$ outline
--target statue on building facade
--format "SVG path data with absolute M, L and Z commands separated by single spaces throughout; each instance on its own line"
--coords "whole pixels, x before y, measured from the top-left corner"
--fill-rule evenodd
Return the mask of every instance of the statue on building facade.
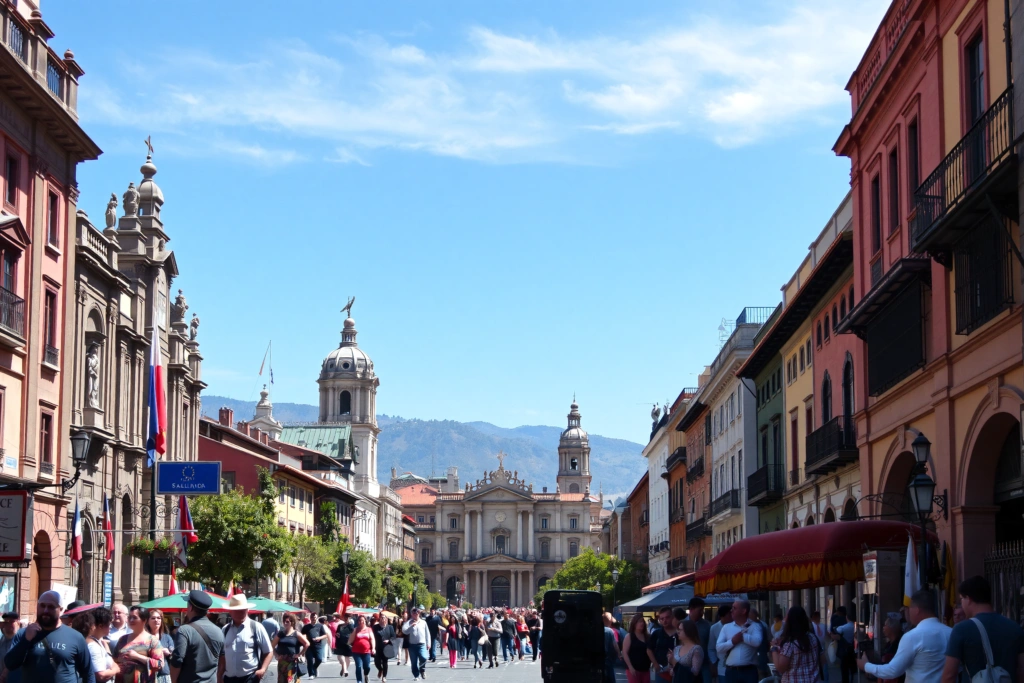
M 174 301 L 171 308 L 171 323 L 184 321 L 185 315 L 189 307 L 181 289 L 179 289 L 177 296 Z
M 656 425 L 659 420 L 661 415 L 661 409 L 657 404 L 653 404 L 651 412 L 651 416 L 652 420 Z
M 125 216 L 136 216 L 137 214 L 138 206 L 140 195 L 133 182 L 130 182 L 128 187 L 123 196 L 123 205 Z
M 354 306 L 355 298 L 355 296 L 349 297 L 347 304 L 340 311 L 345 314 L 347 317 L 351 317 L 351 311 L 353 304 Z
M 86 357 L 86 394 L 88 406 L 95 409 L 99 408 L 99 345 L 94 343 L 89 346 Z
M 116 194 L 112 193 L 106 209 L 105 215 L 106 227 L 111 228 L 115 227 L 117 219 L 117 201 Z
M 189 336 L 190 340 L 195 341 L 197 338 L 198 329 L 200 324 L 200 319 L 194 312 L 190 323 L 190 327 Z

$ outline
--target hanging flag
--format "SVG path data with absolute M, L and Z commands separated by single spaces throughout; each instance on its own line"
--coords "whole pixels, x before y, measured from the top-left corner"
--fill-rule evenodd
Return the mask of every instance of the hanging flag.
M 78 500 L 76 495 L 76 505 L 73 518 L 72 529 L 72 544 L 70 556 L 70 562 L 73 567 L 78 567 L 83 557 L 83 549 L 82 526 Z
M 258 375 L 261 376 L 265 366 L 268 354 L 270 350 L 270 346 L 268 343 L 268 348 L 265 352 L 264 358 L 262 362 L 261 361 L 261 366 Z
M 272 386 L 274 383 L 274 379 L 272 367 L 269 369 L 270 375 L 270 382 Z
M 908 534 L 907 558 L 905 568 L 903 605 L 908 607 L 914 593 L 921 588 L 916 549 L 913 537 Z
M 343 593 L 338 602 L 335 612 L 339 614 L 343 617 L 346 615 L 347 610 L 352 604 L 350 597 L 349 584 L 349 578 L 347 575 L 346 578 Z
M 229 584 L 225 597 L 230 598 L 234 593 L 234 584 L 233 579 L 232 579 Z
M 114 535 L 112 529 L 112 524 L 109 506 L 109 497 L 104 495 L 104 518 L 102 524 L 102 529 L 104 534 L 105 550 L 105 561 L 110 562 L 112 559 L 114 551 Z
M 168 595 L 175 595 L 179 593 L 176 576 L 176 565 L 172 565 L 172 578 L 170 587 Z
M 184 567 L 187 567 L 187 550 L 189 545 L 198 542 L 199 538 L 195 531 L 186 496 L 180 496 L 178 503 L 179 530 L 175 532 L 176 540 L 176 544 L 179 548 L 177 558 L 181 562 Z
M 164 378 L 160 352 L 159 329 L 154 320 L 151 343 L 150 357 L 149 410 L 149 430 L 147 442 L 148 462 L 148 467 L 154 467 L 158 455 L 166 454 L 166 431 L 167 427 Z
M 949 625 L 952 625 L 953 613 L 955 607 L 958 590 L 958 586 L 956 572 L 956 566 L 949 545 L 944 541 L 944 557 L 945 565 L 942 585 L 944 594 L 944 602 L 946 609 L 945 619 L 943 621 Z

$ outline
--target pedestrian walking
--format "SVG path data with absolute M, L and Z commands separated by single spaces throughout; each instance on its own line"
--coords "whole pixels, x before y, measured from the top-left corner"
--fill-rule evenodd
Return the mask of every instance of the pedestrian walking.
M 403 631 L 408 642 L 413 679 L 426 679 L 425 673 L 426 651 L 430 637 L 427 625 L 420 617 L 420 609 L 413 608 L 410 618 L 403 626 Z
M 452 669 L 456 668 L 457 654 L 457 645 L 459 634 L 459 626 L 457 621 L 453 618 L 449 623 L 447 630 L 447 637 L 449 660 L 449 664 Z
M 194 590 L 189 593 L 185 621 L 178 629 L 174 637 L 174 649 L 169 660 L 172 676 L 176 683 L 212 683 L 215 679 L 219 660 L 224 648 L 224 637 L 220 629 L 206 617 L 212 605 L 212 598 L 201 590 Z M 177 669 L 177 677 L 173 676 Z
M 365 616 L 359 615 L 356 621 L 356 625 L 348 639 L 351 648 L 357 683 L 368 683 L 368 677 L 370 669 L 370 662 L 375 652 L 376 639 L 372 630 L 367 626 Z
M 268 637 L 272 640 L 277 634 L 280 628 L 280 623 L 273 617 L 273 613 L 267 613 L 267 617 L 261 621 L 262 624 L 267 633 Z
M 681 621 L 677 633 L 678 645 L 669 653 L 669 661 L 673 666 L 673 683 L 695 683 L 702 680 L 701 672 L 703 667 L 704 651 L 700 643 L 700 635 L 695 622 L 687 618 Z
M 109 630 L 110 612 L 104 608 L 100 608 L 104 614 L 106 622 L 106 629 L 97 628 L 97 611 L 83 612 L 73 616 L 70 626 L 85 637 L 92 662 L 93 674 L 97 683 L 102 683 L 114 679 L 119 671 L 119 667 L 114 661 L 106 646 L 97 634 L 105 633 Z
M 439 638 L 441 631 L 441 618 L 437 613 L 436 608 L 430 608 L 429 615 L 424 618 L 430 638 L 429 649 L 429 662 L 436 662 L 436 649 L 439 644 Z
M 308 627 L 303 629 L 303 633 L 309 642 L 306 656 L 308 667 L 308 675 L 310 679 L 315 679 L 318 675 L 319 667 L 324 659 L 324 655 L 323 651 L 324 643 L 330 637 L 325 625 L 326 619 L 322 617 L 316 617 Z
M 542 631 L 542 620 L 539 613 L 535 610 L 531 610 L 530 615 L 526 622 L 529 629 L 529 636 L 533 661 L 536 661 L 540 650 Z
M 388 665 L 390 658 L 395 655 L 396 649 L 394 645 L 395 631 L 394 627 L 390 624 L 388 618 L 382 616 L 374 626 L 375 642 L 374 662 L 378 672 L 378 678 L 381 679 L 382 683 L 386 683 L 388 671 Z
M 471 649 L 474 659 L 474 669 L 483 667 L 483 660 L 486 659 L 486 650 L 489 646 L 489 642 L 485 630 L 482 626 L 481 618 L 477 615 L 473 615 L 470 621 L 469 639 L 471 644 Z
M 774 639 L 770 650 L 776 672 L 781 675 L 781 683 L 814 683 L 819 680 L 820 669 L 823 661 L 827 659 L 824 653 L 824 643 L 813 632 L 805 610 L 799 606 L 794 606 L 789 610 L 779 636 Z
M 713 665 L 713 671 L 719 683 L 724 683 L 726 673 L 725 664 L 725 660 L 718 657 L 717 648 L 717 641 L 722 629 L 726 624 L 731 623 L 732 619 L 731 605 L 719 606 L 716 622 L 712 626 L 709 635 L 709 658 Z
M 92 669 L 92 660 L 85 639 L 78 631 L 62 625 L 59 618 L 63 611 L 60 596 L 56 591 L 48 590 L 39 596 L 36 606 L 36 621 L 18 630 L 4 659 L 9 675 L 18 675 L 25 683 L 79 681 L 86 683 L 95 683 Z
M 500 617 L 497 611 L 490 618 L 486 625 L 486 632 L 489 643 L 489 654 L 494 666 L 497 666 L 497 654 L 501 637 L 503 631 Z
M 1013 621 L 994 611 L 992 604 L 992 591 L 988 580 L 981 576 L 974 576 L 963 581 L 958 588 L 962 608 L 966 619 L 953 627 L 947 646 L 945 663 L 941 679 L 942 683 L 956 683 L 959 669 L 963 667 L 968 678 L 976 681 L 982 672 L 989 672 L 992 683 L 1000 683 L 1005 680 L 1021 683 L 1024 679 L 1024 630 Z
M 843 605 L 836 609 L 847 620 L 844 624 L 834 629 L 832 639 L 837 643 L 836 652 L 836 658 L 839 664 L 842 683 L 850 683 L 852 674 L 857 670 L 856 655 L 854 646 L 855 620 L 853 609 L 848 610 Z
M 342 621 L 336 632 L 335 645 L 334 651 L 341 667 L 341 673 L 342 677 L 348 677 L 349 673 L 349 661 L 352 656 L 352 651 L 349 641 L 349 637 L 355 629 L 354 619 L 350 617 Z
M 257 683 L 263 678 L 273 659 L 273 647 L 271 639 L 262 625 L 248 617 L 248 611 L 256 606 L 250 603 L 243 594 L 235 594 L 229 600 L 227 606 L 230 622 L 223 627 L 224 647 L 218 670 L 218 679 L 224 683 Z
M 615 683 L 615 676 L 614 667 L 621 657 L 621 651 L 615 637 L 615 633 L 612 627 L 614 619 L 610 613 L 605 612 L 602 616 L 604 627 L 604 650 L 605 656 L 603 677 L 604 683 Z
M 149 618 L 149 609 L 139 606 L 129 608 L 128 621 L 129 632 L 121 637 L 111 649 L 111 653 L 121 668 L 115 679 L 119 683 L 150 683 L 161 669 L 163 660 L 160 641 L 146 630 L 146 625 Z
M 503 659 L 504 662 L 515 661 L 516 655 L 514 645 L 514 640 L 516 636 L 516 626 L 514 617 L 506 612 L 501 612 L 501 636 L 500 636 Z
M 746 600 L 737 600 L 733 602 L 732 615 L 732 622 L 723 626 L 716 642 L 716 648 L 719 659 L 725 662 L 725 683 L 758 683 L 757 651 L 764 633 L 760 627 L 756 627 L 749 621 L 750 603 Z
M 15 635 L 20 627 L 20 615 L 16 612 L 11 611 L 3 613 L 0 617 L 0 683 L 8 683 L 8 678 L 6 666 L 3 660 L 9 650 Z
M 161 648 L 161 668 L 156 677 L 157 683 L 170 683 L 170 672 L 168 660 L 174 649 L 174 645 L 173 638 L 165 631 L 164 624 L 163 613 L 158 609 L 150 609 L 146 626 L 146 630 L 159 640 Z M 100 610 L 93 610 L 94 614 Z
M 642 614 L 635 614 L 629 625 L 629 630 L 623 642 L 622 649 L 623 658 L 627 668 L 627 683 L 650 683 L 650 675 L 651 661 L 648 654 L 648 636 L 646 624 Z
M 271 640 L 277 662 L 278 683 L 295 683 L 299 681 L 306 666 L 303 658 L 309 646 L 309 642 L 301 632 L 297 630 L 297 617 L 293 614 L 287 613 L 282 616 L 281 628 L 276 636 Z

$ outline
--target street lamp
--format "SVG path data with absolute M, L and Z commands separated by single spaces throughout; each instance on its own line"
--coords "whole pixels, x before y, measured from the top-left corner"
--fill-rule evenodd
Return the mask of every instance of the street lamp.
M 72 489 L 80 478 L 81 473 L 81 469 L 87 461 L 91 439 L 91 433 L 81 430 L 70 436 L 72 461 L 75 469 L 74 475 L 71 479 L 61 481 L 62 492 L 66 493 Z
M 263 563 L 261 556 L 256 555 L 253 560 L 253 566 L 256 571 L 256 585 L 255 589 L 256 597 L 259 597 L 259 573 Z
M 936 483 L 927 473 L 927 465 L 930 455 L 930 441 L 920 432 L 911 445 L 916 464 L 913 478 L 908 485 L 908 494 L 920 521 L 922 552 L 919 559 L 921 584 L 923 588 L 927 587 L 927 573 L 928 551 L 926 522 L 933 514 L 934 505 L 938 504 L 944 516 L 948 516 L 948 492 L 944 491 L 941 496 L 935 496 Z
M 618 568 L 613 568 L 611 573 L 613 580 L 613 595 L 612 606 L 613 612 L 615 607 L 616 599 L 616 590 L 618 578 L 620 573 Z

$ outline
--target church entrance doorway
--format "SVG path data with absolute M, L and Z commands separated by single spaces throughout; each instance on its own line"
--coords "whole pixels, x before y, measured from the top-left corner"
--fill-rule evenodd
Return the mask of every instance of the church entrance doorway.
M 457 577 L 453 576 L 446 581 L 446 597 L 449 604 L 461 604 L 461 600 L 459 599 L 458 586 L 458 581 Z
M 510 593 L 510 581 L 507 577 L 499 576 L 493 579 L 491 583 L 491 606 L 501 607 L 509 605 L 511 596 Z

